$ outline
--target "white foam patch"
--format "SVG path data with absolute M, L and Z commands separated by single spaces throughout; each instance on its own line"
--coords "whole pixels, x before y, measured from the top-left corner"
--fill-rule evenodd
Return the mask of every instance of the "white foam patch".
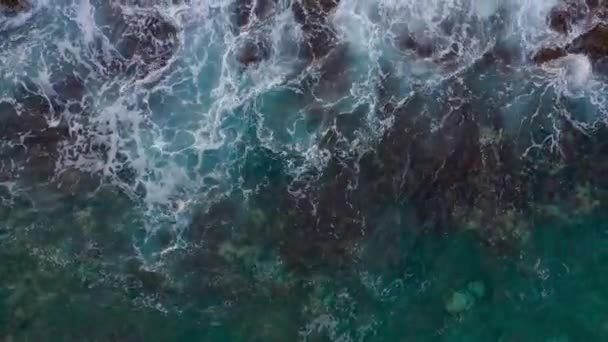
M 586 86 L 590 83 L 593 74 L 591 62 L 587 56 L 582 54 L 568 54 L 568 55 L 545 64 L 545 69 L 559 78 L 563 82 L 566 89 L 575 90 L 579 90 Z

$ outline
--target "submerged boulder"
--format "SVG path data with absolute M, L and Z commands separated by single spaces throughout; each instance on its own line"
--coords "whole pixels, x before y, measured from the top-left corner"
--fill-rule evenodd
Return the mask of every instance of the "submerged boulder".
M 462 313 L 470 309 L 474 304 L 475 300 L 472 295 L 466 292 L 456 291 L 449 298 L 446 302 L 445 306 L 445 310 L 449 313 L 454 315 Z

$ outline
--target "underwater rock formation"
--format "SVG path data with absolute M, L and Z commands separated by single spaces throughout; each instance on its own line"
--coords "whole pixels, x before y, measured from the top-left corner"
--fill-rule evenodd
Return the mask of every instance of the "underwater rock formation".
M 55 166 L 55 161 L 57 157 L 57 150 L 62 142 L 69 137 L 69 131 L 67 126 L 61 122 L 57 125 L 50 124 L 55 118 L 55 109 L 50 101 L 42 95 L 27 93 L 14 104 L 5 102 L 0 104 L 1 126 L 0 134 L 3 141 L 3 153 L 2 174 L 12 178 L 15 172 L 21 172 L 22 166 L 24 172 L 38 180 L 47 180 L 52 176 Z
M 267 42 L 263 38 L 258 36 L 248 37 L 244 38 L 239 47 L 238 46 L 237 57 L 238 62 L 245 66 L 249 66 L 260 62 L 267 59 L 270 55 L 270 49 Z
M 74 139 L 70 129 L 70 124 L 65 114 L 79 117 L 84 112 L 83 102 L 85 91 L 84 85 L 81 79 L 72 75 L 61 78 L 53 84 L 52 90 L 47 93 L 34 86 L 24 87 L 15 93 L 15 102 L 0 102 L 0 138 L 3 142 L 0 146 L 0 153 L 3 159 L 0 165 L 0 175 L 3 180 L 11 180 L 22 179 L 39 184 L 49 184 L 65 194 L 76 194 L 84 189 L 93 190 L 98 186 L 100 180 L 91 175 L 76 169 L 63 169 L 59 175 L 56 169 L 62 157 L 63 148 Z

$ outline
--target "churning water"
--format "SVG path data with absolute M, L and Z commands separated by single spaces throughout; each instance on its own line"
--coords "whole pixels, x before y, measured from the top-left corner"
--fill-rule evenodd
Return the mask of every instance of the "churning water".
M 605 72 L 584 53 L 571 53 L 539 65 L 531 58 L 542 48 L 566 45 L 601 21 L 601 17 L 579 21 L 565 34 L 551 29 L 547 17 L 561 1 L 507 0 L 199 0 L 195 1 L 37 0 L 27 10 L 0 14 L 0 173 L 3 226 L 0 231 L 3 260 L 0 334 L 16 340 L 242 340 L 246 341 L 448 339 L 569 341 L 608 335 L 608 318 L 597 313 L 608 308 L 606 289 L 584 281 L 606 282 L 593 272 L 607 238 L 596 215 L 602 208 L 605 133 L 608 105 Z M 569 308 L 557 315 L 562 301 L 570 306 L 592 301 L 597 309 L 575 322 L 559 326 Z M 547 239 L 568 250 L 567 242 L 593 245 L 593 257 L 578 249 L 569 256 L 548 245 Z M 564 228 L 546 232 L 548 221 Z M 493 328 L 481 327 L 484 316 Z

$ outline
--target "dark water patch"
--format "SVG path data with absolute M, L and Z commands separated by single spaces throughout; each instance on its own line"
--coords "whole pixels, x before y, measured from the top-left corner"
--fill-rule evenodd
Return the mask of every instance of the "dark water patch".
M 32 5 L 29 1 L 23 0 L 4 0 L 0 2 L 0 11 L 2 14 L 15 15 L 21 12 L 27 11 L 31 9 Z

